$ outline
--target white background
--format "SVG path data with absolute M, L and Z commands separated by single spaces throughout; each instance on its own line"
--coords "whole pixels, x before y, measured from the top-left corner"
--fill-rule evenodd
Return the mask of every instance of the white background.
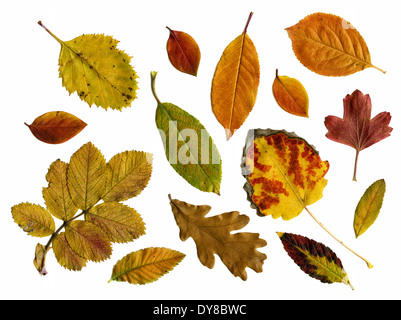
M 400 146 L 400 124 L 399 78 L 401 66 L 397 1 L 179 1 L 99 1 L 2 1 L 0 12 L 2 43 L 0 53 L 1 108 L 0 243 L 0 298 L 5 299 L 381 299 L 399 299 L 401 258 L 399 233 L 401 224 L 398 151 Z M 36 243 L 49 240 L 29 237 L 12 221 L 10 207 L 24 201 L 44 205 L 41 188 L 46 186 L 45 175 L 51 163 L 58 158 L 68 162 L 71 155 L 87 141 L 94 143 L 108 160 L 115 154 L 127 150 L 139 150 L 154 153 L 153 173 L 149 185 L 139 196 L 125 203 L 140 212 L 146 224 L 146 235 L 129 244 L 114 244 L 111 259 L 100 263 L 89 263 L 81 272 L 71 272 L 58 265 L 51 250 L 47 258 L 48 276 L 40 276 L 32 264 Z M 374 265 L 373 270 L 333 239 L 305 212 L 290 221 L 257 216 L 247 200 L 240 165 L 242 151 L 248 130 L 254 128 L 284 129 L 294 132 L 315 146 L 323 159 L 329 161 L 328 183 L 323 198 L 309 208 L 335 235 Z M 121 112 L 90 107 L 75 94 L 69 96 L 58 77 L 58 57 L 61 46 L 36 23 L 40 20 L 62 40 L 70 40 L 82 34 L 103 33 L 120 41 L 118 48 L 133 56 L 132 64 L 139 76 L 138 97 L 130 107 Z M 211 216 L 236 209 L 252 219 L 242 231 L 256 232 L 269 243 L 261 251 L 267 255 L 261 274 L 248 269 L 248 281 L 233 276 L 217 257 L 214 269 L 208 269 L 199 262 L 193 239 L 182 242 L 168 200 L 169 193 L 175 198 L 194 204 L 212 205 Z M 198 118 L 211 134 L 222 156 L 223 174 L 220 196 L 201 192 L 188 184 L 168 164 L 154 120 L 156 104 L 150 89 L 150 73 L 157 70 L 156 89 L 161 101 L 174 103 Z M 369 48 L 373 64 L 387 71 L 386 75 L 372 68 L 347 77 L 331 78 L 318 75 L 303 67 L 294 56 L 285 28 L 294 25 L 305 16 L 319 11 L 338 15 L 351 22 L 364 38 Z M 253 110 L 244 124 L 227 143 L 223 129 L 212 114 L 210 103 L 210 88 L 215 67 L 225 47 L 242 32 L 250 11 L 255 12 L 247 31 L 259 53 L 261 77 L 257 100 Z M 390 137 L 361 152 L 359 160 L 358 182 L 351 181 L 355 152 L 352 148 L 327 139 L 324 118 L 328 115 L 343 116 L 343 97 L 357 89 L 372 97 L 372 116 L 387 110 L 392 114 L 391 125 L 394 129 Z M 286 254 L 277 235 L 277 231 L 301 234 L 329 246 L 340 258 L 355 290 L 343 284 L 324 284 L 303 273 Z M 175 269 L 154 283 L 141 286 L 115 282 L 108 283 L 114 264 L 128 253 L 151 246 L 163 246 L 183 252 L 187 256 Z M 86 122 L 88 126 L 73 139 L 61 145 L 49 145 L 35 139 L 25 125 L 43 113 L 57 110 L 70 112 Z M 199 44 L 202 56 L 197 78 L 181 73 L 170 64 L 165 50 L 169 33 L 165 26 L 189 33 Z M 309 119 L 289 115 L 278 107 L 272 95 L 271 88 L 277 67 L 280 74 L 296 78 L 302 82 L 308 92 L 310 100 Z M 356 240 L 352 228 L 355 207 L 366 188 L 375 181 L 382 178 L 386 180 L 387 188 L 382 209 L 374 225 Z

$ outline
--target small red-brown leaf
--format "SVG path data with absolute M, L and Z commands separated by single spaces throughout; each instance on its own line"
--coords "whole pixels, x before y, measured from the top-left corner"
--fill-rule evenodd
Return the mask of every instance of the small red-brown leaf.
M 197 75 L 197 73 L 200 61 L 201 55 L 199 47 L 196 41 L 188 34 L 184 32 L 172 30 L 167 27 L 170 32 L 170 36 L 167 42 L 167 51 L 169 59 L 173 66 L 178 70 L 185 73 L 195 76 Z
M 67 141 L 72 138 L 85 128 L 87 124 L 80 119 L 73 115 L 69 113 L 61 111 L 53 111 L 44 114 L 36 118 L 31 125 L 26 124 L 29 128 L 34 136 L 39 140 L 51 144 L 59 144 Z

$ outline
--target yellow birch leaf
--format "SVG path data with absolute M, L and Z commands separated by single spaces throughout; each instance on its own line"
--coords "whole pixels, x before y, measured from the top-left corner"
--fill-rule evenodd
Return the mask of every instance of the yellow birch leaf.
M 67 241 L 65 236 L 65 232 L 62 232 L 53 239 L 52 244 L 53 251 L 57 260 L 60 265 L 69 270 L 74 271 L 79 271 L 86 266 L 87 260 L 78 255 L 70 246 Z
M 326 76 L 346 76 L 370 67 L 377 69 L 385 73 L 384 71 L 372 65 L 369 50 L 363 38 L 355 28 L 350 23 L 338 16 L 324 13 L 314 13 L 306 17 L 293 26 L 286 29 L 292 42 L 292 47 L 295 54 L 298 59 L 305 67 L 318 74 Z
M 177 251 L 166 248 L 159 248 L 151 247 L 134 252 L 133 252 L 125 256 L 114 265 L 111 278 L 109 282 L 114 281 L 126 281 L 131 284 L 147 284 L 155 281 L 170 271 L 184 259 L 185 255 Z
M 79 36 L 69 41 L 62 41 L 51 32 L 39 21 L 38 23 L 55 39 L 60 43 L 61 47 L 59 58 L 59 75 L 62 80 L 62 84 L 70 94 L 77 92 L 78 96 L 90 106 L 94 104 L 105 109 L 110 108 L 120 110 L 124 107 L 129 107 L 136 97 L 137 83 L 137 76 L 130 63 L 132 58 L 123 51 L 116 48 L 119 41 L 110 36 L 106 36 L 102 34 L 91 34 Z
M 382 205 L 386 187 L 385 180 L 381 179 L 373 183 L 365 192 L 361 198 L 356 208 L 354 216 L 354 221 L 353 225 L 356 238 L 363 234 L 376 220 L 379 214 Z
M 216 67 L 212 82 L 211 97 L 212 110 L 216 118 L 224 128 L 226 132 L 226 137 L 228 141 L 237 129 L 239 129 L 253 108 L 255 103 L 259 84 L 260 72 L 258 55 L 255 47 L 251 39 L 247 34 L 247 28 L 253 13 L 251 13 L 247 22 L 244 32 L 229 44 L 224 51 Z

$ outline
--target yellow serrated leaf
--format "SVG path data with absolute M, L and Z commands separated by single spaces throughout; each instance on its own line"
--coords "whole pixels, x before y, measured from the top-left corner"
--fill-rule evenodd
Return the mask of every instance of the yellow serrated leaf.
M 65 268 L 72 271 L 79 271 L 86 266 L 87 260 L 79 256 L 70 246 L 67 241 L 65 236 L 65 232 L 62 232 L 55 237 L 52 242 L 52 246 L 54 254 L 59 264 Z

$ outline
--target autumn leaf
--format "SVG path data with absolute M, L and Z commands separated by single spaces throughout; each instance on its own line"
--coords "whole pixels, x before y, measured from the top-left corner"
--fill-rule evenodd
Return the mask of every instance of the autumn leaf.
M 233 40 L 225 49 L 216 67 L 212 82 L 211 93 L 211 102 L 213 112 L 216 118 L 225 129 L 227 141 L 231 138 L 235 131 L 240 128 L 252 110 L 256 101 L 260 75 L 259 60 L 256 49 L 251 39 L 247 34 L 247 29 L 253 13 L 251 12 L 244 30 L 242 34 Z
M 166 27 L 170 31 L 170 35 L 167 42 L 167 51 L 169 59 L 172 64 L 176 69 L 180 71 L 191 75 L 196 76 L 198 71 L 201 55 L 199 47 L 195 40 L 188 34 L 184 32 L 180 31 L 176 31 Z
M 358 158 L 361 151 L 382 140 L 390 136 L 392 129 L 389 125 L 391 118 L 390 112 L 381 112 L 371 120 L 371 112 L 372 106 L 369 94 L 365 95 L 360 90 L 355 90 L 351 95 L 347 95 L 343 101 L 344 109 L 343 119 L 335 116 L 326 116 L 324 123 L 328 131 L 326 137 L 331 140 L 350 146 L 356 150 L 356 154 L 354 168 L 353 180 L 356 181 L 357 168 Z
M 309 102 L 309 98 L 307 93 L 301 82 L 300 83 L 297 79 L 278 75 L 278 70 L 276 70 L 276 75 L 275 79 L 273 83 L 273 94 L 279 106 L 284 110 L 289 113 L 299 116 L 304 117 L 308 117 Z
M 258 215 L 263 216 L 271 215 L 275 219 L 280 217 L 284 220 L 289 220 L 295 218 L 304 210 L 327 232 L 337 241 L 360 258 L 365 261 L 369 268 L 373 267 L 371 263 L 352 250 L 330 232 L 315 216 L 307 207 L 322 198 L 324 189 L 328 183 L 325 176 L 329 169 L 329 162 L 321 160 L 317 151 L 305 140 L 299 137 L 294 133 L 289 133 L 284 130 L 258 129 L 249 131 L 243 154 L 242 173 L 246 180 L 244 187 L 252 208 L 256 209 Z
M 69 113 L 61 111 L 52 111 L 44 114 L 38 117 L 33 121 L 31 125 L 26 124 L 32 133 L 38 140 L 51 144 L 58 144 L 66 142 L 72 138 L 80 132 L 86 127 L 86 123 L 80 119 L 73 115 Z
M 130 253 L 117 262 L 114 266 L 111 278 L 108 282 L 115 281 L 126 281 L 131 284 L 147 284 L 156 281 L 161 277 L 170 271 L 182 261 L 185 255 L 177 251 L 166 248 L 151 247 Z
M 132 58 L 123 51 L 116 48 L 119 42 L 112 37 L 101 34 L 85 34 L 65 42 L 61 40 L 56 36 L 39 21 L 38 24 L 44 28 L 52 37 L 60 43 L 61 47 L 59 58 L 59 77 L 62 78 L 62 84 L 70 94 L 76 92 L 81 100 L 85 101 L 90 106 L 94 104 L 105 109 L 109 108 L 119 110 L 125 107 L 129 107 L 136 97 L 137 83 L 137 75 L 130 63 Z
M 39 243 L 38 243 L 35 250 L 35 257 L 33 262 L 40 275 L 46 275 L 47 273 L 46 269 L 45 268 L 45 263 L 47 252 L 50 249 L 45 246 Z
M 321 282 L 330 284 L 335 283 L 343 283 L 348 285 L 354 290 L 344 269 L 341 261 L 331 249 L 321 243 L 315 241 L 306 237 L 290 233 L 277 232 L 285 250 L 291 258 L 301 269 L 303 271 L 311 277 L 321 281 Z
M 385 180 L 381 179 L 373 183 L 365 192 L 361 198 L 356 208 L 354 216 L 354 221 L 353 225 L 356 238 L 363 234 L 376 220 L 379 214 L 382 205 L 386 187 Z
M 65 236 L 65 232 L 62 232 L 53 239 L 52 244 L 53 251 L 57 260 L 60 265 L 69 270 L 74 271 L 79 271 L 86 266 L 87 259 L 83 258 L 76 253 L 71 247 L 68 243 Z
M 298 59 L 305 67 L 318 74 L 326 76 L 346 76 L 370 67 L 377 69 L 385 74 L 384 71 L 372 65 L 369 50 L 363 38 L 353 26 L 341 17 L 330 14 L 322 13 L 315 13 L 306 17 L 293 26 L 286 29 L 292 42 L 292 47 L 295 54 Z
M 155 80 L 157 73 L 152 71 L 151 80 L 152 92 L 157 102 L 156 117 L 156 124 L 162 139 L 167 159 L 176 172 L 195 188 L 205 192 L 211 192 L 219 194 L 222 174 L 221 159 L 218 150 L 208 132 L 202 124 L 193 116 L 184 110 L 173 104 L 169 103 L 162 103 L 157 96 L 155 90 Z
M 232 234 L 231 231 L 241 229 L 247 225 L 249 221 L 249 217 L 245 215 L 241 215 L 236 211 L 228 212 L 218 215 L 210 217 L 205 217 L 212 208 L 207 205 L 194 205 L 175 199 L 171 199 L 169 194 L 171 208 L 177 224 L 180 229 L 180 238 L 183 242 L 191 236 L 196 244 L 198 257 L 202 264 L 209 268 L 213 268 L 215 261 L 214 254 L 218 255 L 224 264 L 234 276 L 239 276 L 243 281 L 247 280 L 247 274 L 244 268 L 248 267 L 252 269 L 256 272 L 262 272 L 263 261 L 266 259 L 266 255 L 258 251 L 257 248 L 266 246 L 266 241 L 260 238 L 258 233 L 240 232 Z

